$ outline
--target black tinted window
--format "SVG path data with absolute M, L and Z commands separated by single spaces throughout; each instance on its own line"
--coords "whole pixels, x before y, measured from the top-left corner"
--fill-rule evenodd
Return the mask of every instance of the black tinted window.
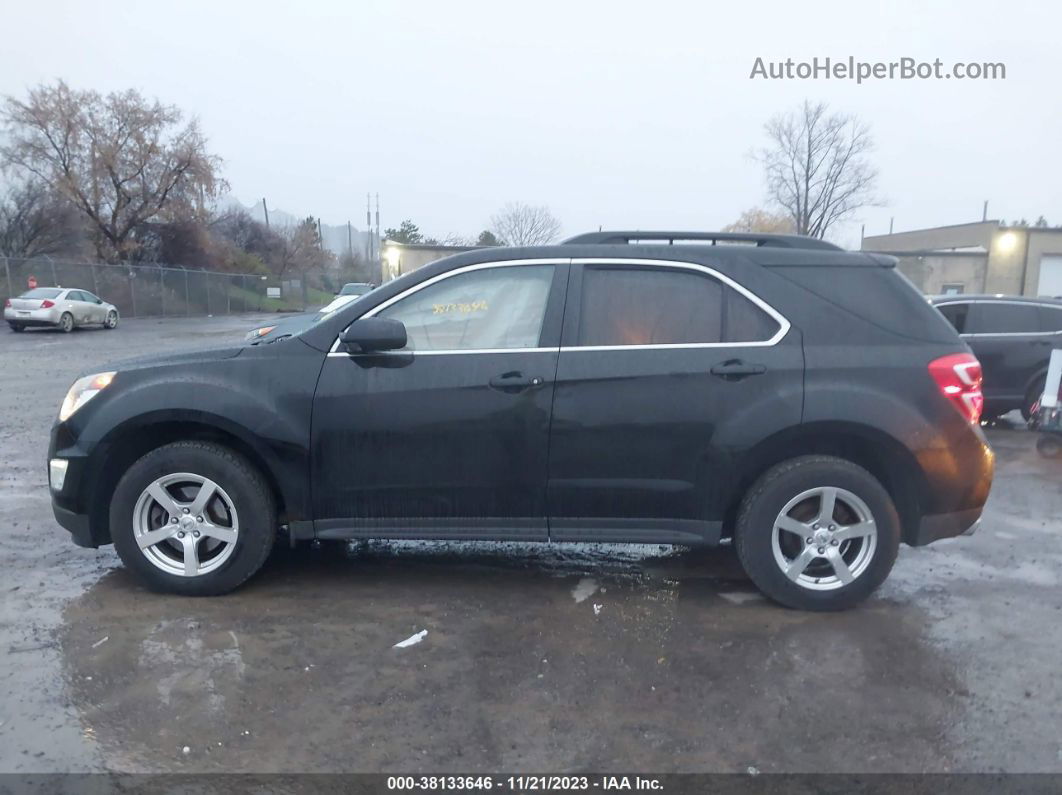
M 1052 307 L 1040 305 L 1038 308 L 1041 324 L 1041 330 L 1054 332 L 1057 331 L 1062 331 L 1062 307 Z
M 707 343 L 722 341 L 722 316 L 723 286 L 713 279 L 691 272 L 658 268 L 605 268 L 587 267 L 584 272 L 578 340 L 580 345 L 589 346 Z
M 73 301 L 83 302 L 88 300 L 86 296 L 83 292 L 75 290 L 70 290 L 67 295 L 67 299 Z
M 936 307 L 960 334 L 965 333 L 966 322 L 969 314 L 969 303 L 956 303 Z
M 968 331 L 974 333 L 1032 333 L 1041 330 L 1036 305 L 985 302 L 977 304 L 977 310 L 974 314 L 973 325 Z

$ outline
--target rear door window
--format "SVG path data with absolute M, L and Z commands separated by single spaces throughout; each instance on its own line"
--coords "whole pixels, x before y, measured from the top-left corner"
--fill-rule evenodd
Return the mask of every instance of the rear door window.
M 982 302 L 977 304 L 967 333 L 990 334 L 1024 334 L 1040 332 L 1040 318 L 1035 304 L 996 302 Z
M 965 333 L 970 306 L 970 303 L 952 303 L 939 306 L 937 308 L 951 324 L 959 334 Z
M 601 347 L 686 344 L 750 343 L 769 341 L 779 330 L 778 321 L 739 292 L 707 274 L 678 268 L 613 265 L 587 265 L 584 270 L 577 340 L 577 345 Z

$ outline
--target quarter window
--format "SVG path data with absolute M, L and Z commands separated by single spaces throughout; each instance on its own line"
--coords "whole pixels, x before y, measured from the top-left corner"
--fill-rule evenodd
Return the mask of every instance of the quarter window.
M 421 289 L 378 313 L 379 317 L 399 320 L 405 325 L 408 339 L 406 350 L 431 351 L 534 348 L 538 346 L 554 272 L 551 264 L 499 267 L 457 274 Z
M 1057 332 L 1062 331 L 1062 307 L 1054 307 L 1042 305 L 1038 306 L 1041 324 L 1041 330 L 1047 332 Z
M 704 274 L 679 269 L 612 266 L 601 267 L 586 266 L 584 270 L 578 334 L 578 346 L 623 346 L 767 341 L 778 331 L 778 324 L 773 318 L 735 290 Z
M 968 333 L 996 334 L 1003 333 L 1035 333 L 1040 331 L 1040 323 L 1036 305 L 1030 304 L 991 302 L 978 303 L 971 328 L 968 329 Z

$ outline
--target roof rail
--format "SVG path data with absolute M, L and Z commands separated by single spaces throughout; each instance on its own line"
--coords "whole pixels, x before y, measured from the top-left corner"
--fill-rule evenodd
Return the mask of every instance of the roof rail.
M 635 231 L 602 231 L 580 234 L 563 241 L 564 244 L 629 244 L 633 241 L 664 241 L 672 245 L 688 241 L 704 241 L 712 244 L 737 242 L 744 243 L 753 243 L 759 247 L 771 247 L 797 249 L 813 249 L 839 251 L 844 249 L 836 245 L 819 239 L 804 236 L 792 235 L 746 233 L 655 231 L 651 232 Z

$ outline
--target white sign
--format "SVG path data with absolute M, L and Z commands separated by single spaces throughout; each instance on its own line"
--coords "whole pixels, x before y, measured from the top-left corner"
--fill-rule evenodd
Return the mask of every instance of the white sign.
M 281 287 L 267 287 L 267 298 L 281 298 Z

